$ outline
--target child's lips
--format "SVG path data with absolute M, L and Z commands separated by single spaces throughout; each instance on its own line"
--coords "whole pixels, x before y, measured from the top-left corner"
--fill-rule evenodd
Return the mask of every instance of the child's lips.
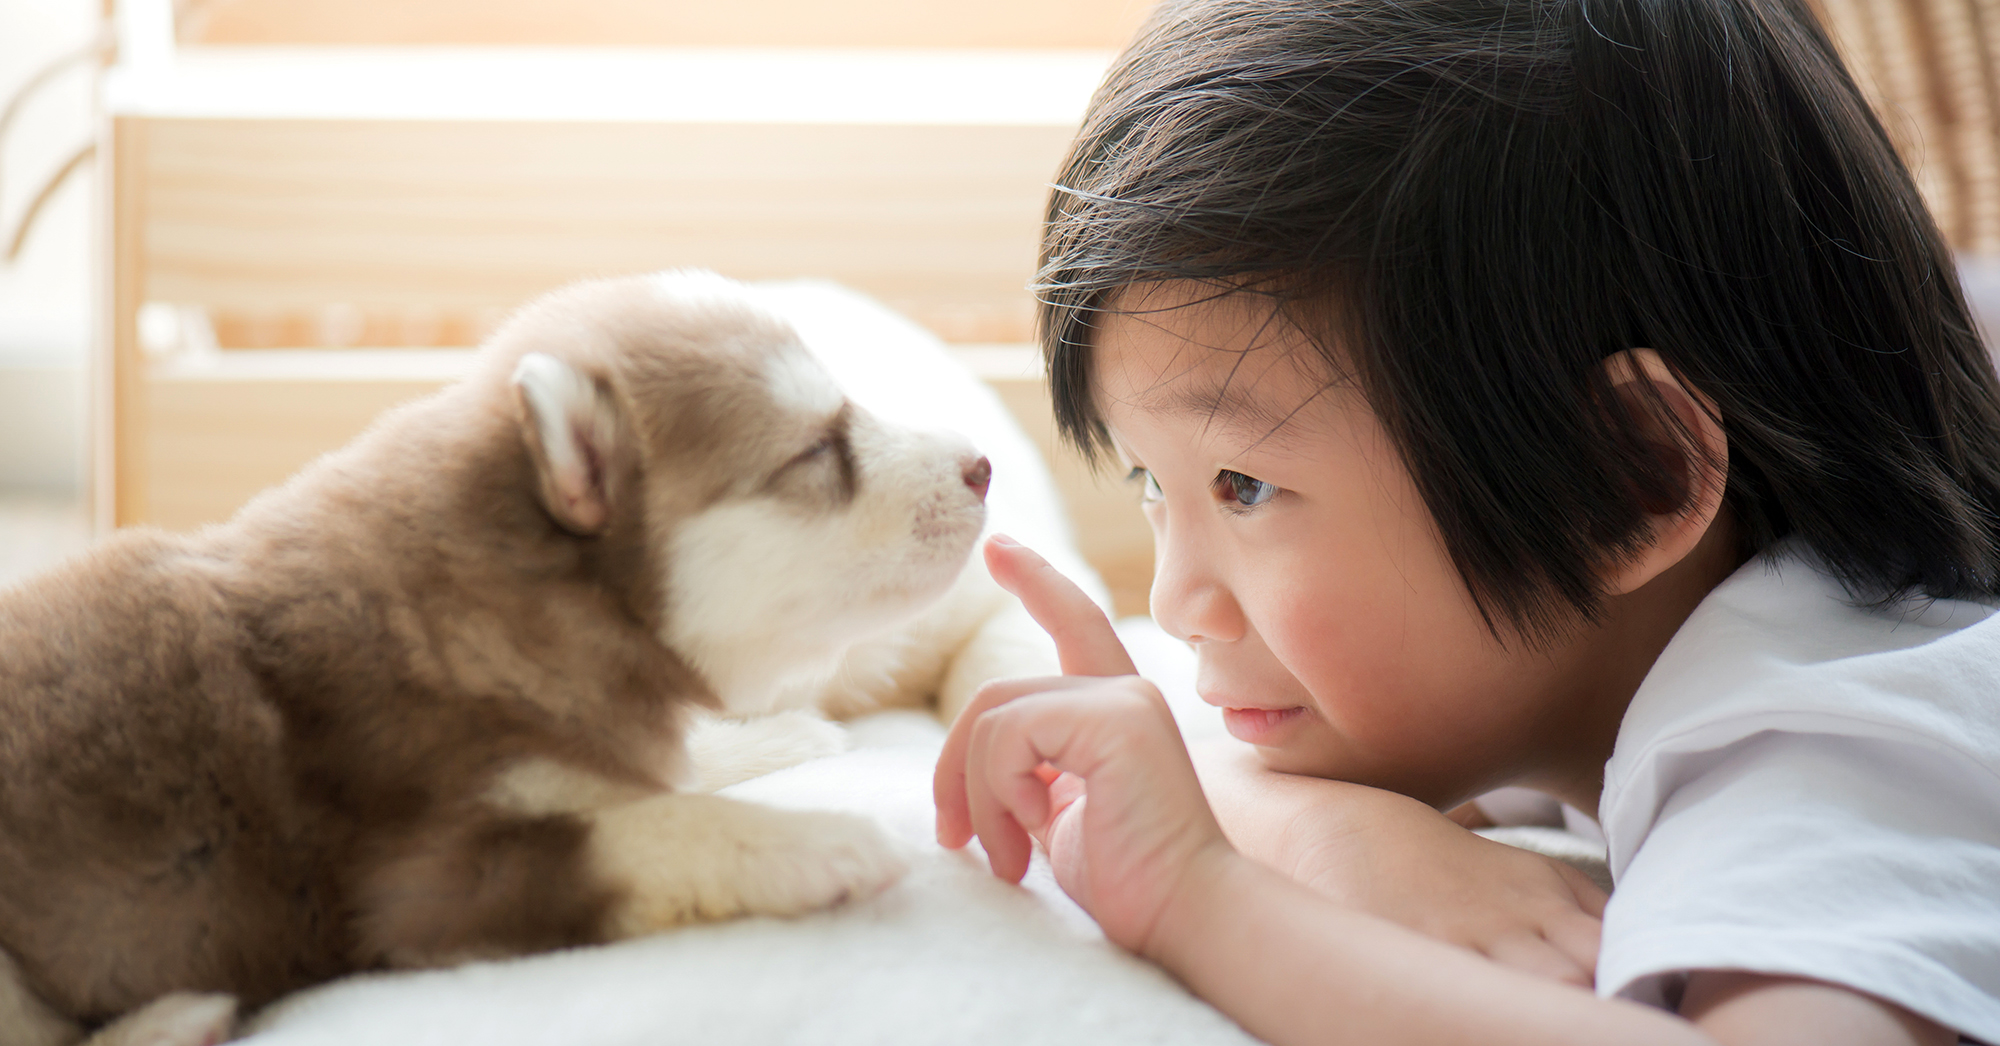
M 1304 715 L 1306 709 L 1300 706 L 1278 709 L 1224 707 L 1223 714 L 1225 726 L 1231 735 L 1247 743 L 1266 746 L 1274 744 L 1281 732 Z

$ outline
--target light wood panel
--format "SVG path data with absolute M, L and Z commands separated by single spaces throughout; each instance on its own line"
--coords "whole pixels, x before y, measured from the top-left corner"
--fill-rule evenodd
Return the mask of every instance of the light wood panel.
M 461 44 L 882 47 L 1118 47 L 1130 38 L 1150 4 L 1133 0 L 1003 0 L 999 2 L 940 2 L 936 0 L 868 0 L 864 3 L 836 3 L 825 0 L 734 0 L 724 3 L 683 0 L 196 0 L 182 18 L 182 40 L 214 44 Z
M 144 433 L 144 451 L 151 467 L 128 478 L 128 488 L 144 494 L 144 522 L 179 530 L 225 519 L 257 492 L 283 481 L 311 460 L 350 441 L 385 409 L 436 390 L 444 383 L 436 380 L 336 380 L 303 379 L 248 382 L 189 379 L 152 381 L 146 389 L 150 422 Z
M 743 279 L 826 276 L 867 292 L 953 341 L 1017 341 L 1029 335 L 1032 304 L 1026 292 L 1046 184 L 1071 134 L 1064 126 L 894 126 L 158 119 L 145 121 L 145 171 L 137 195 L 147 298 L 245 311 L 304 308 L 333 303 L 466 310 L 503 308 L 576 277 L 700 264 Z
M 148 127 L 139 121 L 109 120 L 102 140 L 108 152 L 99 190 L 105 215 L 99 226 L 104 257 L 102 301 L 107 305 L 98 318 L 96 369 L 92 391 L 93 415 L 90 453 L 92 462 L 91 514 L 100 531 L 147 519 L 148 507 L 141 479 L 147 467 L 147 367 L 138 343 L 137 312 L 146 299 L 144 179 Z

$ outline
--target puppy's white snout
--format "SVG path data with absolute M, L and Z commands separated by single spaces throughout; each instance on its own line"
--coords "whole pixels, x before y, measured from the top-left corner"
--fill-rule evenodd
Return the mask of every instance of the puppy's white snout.
M 989 488 L 991 477 L 991 465 L 989 459 L 984 456 L 977 456 L 964 461 L 962 465 L 962 477 L 967 487 L 971 489 L 977 498 L 983 501 Z

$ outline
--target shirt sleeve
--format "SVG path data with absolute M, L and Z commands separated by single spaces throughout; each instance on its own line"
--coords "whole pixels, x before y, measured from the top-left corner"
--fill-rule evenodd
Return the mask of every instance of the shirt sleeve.
M 1662 805 L 1619 880 L 1606 912 L 1597 978 L 1598 993 L 1674 1008 L 1689 971 L 1721 968 L 1823 980 L 1892 1001 L 1973 1038 L 2000 1044 L 2000 780 L 1984 764 L 1944 747 L 1876 737 L 1766 731 L 1717 750 L 1660 756 L 1649 769 Z

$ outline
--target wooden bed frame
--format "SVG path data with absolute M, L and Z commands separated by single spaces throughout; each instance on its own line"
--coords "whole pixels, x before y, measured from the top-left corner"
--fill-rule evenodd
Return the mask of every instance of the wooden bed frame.
M 144 523 L 184 528 L 224 518 L 253 493 L 350 438 L 384 408 L 433 389 L 462 369 L 467 349 L 510 308 L 546 289 L 583 276 L 700 265 L 743 279 L 827 277 L 873 295 L 951 341 L 1042 443 L 1067 497 L 1083 551 L 1114 589 L 1121 612 L 1142 612 L 1151 569 L 1150 538 L 1129 491 L 1090 474 L 1054 442 L 1031 335 L 1030 277 L 1046 185 L 1111 52 L 1073 45 L 1128 34 L 1139 5 L 1105 1 L 1058 49 L 946 49 L 993 26 L 938 25 L 894 48 L 434 47 L 415 11 L 467 3 L 349 2 L 357 18 L 378 6 L 388 37 L 336 47 L 287 45 L 270 25 L 334 6 L 277 0 L 193 8 L 193 22 L 229 45 L 190 43 L 170 0 L 123 0 L 119 7 L 120 59 L 105 77 L 105 277 L 94 457 L 94 511 L 100 527 Z M 635 42 L 741 42 L 713 17 L 702 32 L 641 24 Z M 785 26 L 811 25 L 813 4 L 766 0 L 764 8 L 800 7 Z M 1025 8 L 1053 25 L 1062 7 Z M 500 13 L 555 7 L 513 0 Z M 619 0 L 593 0 L 600 16 Z

